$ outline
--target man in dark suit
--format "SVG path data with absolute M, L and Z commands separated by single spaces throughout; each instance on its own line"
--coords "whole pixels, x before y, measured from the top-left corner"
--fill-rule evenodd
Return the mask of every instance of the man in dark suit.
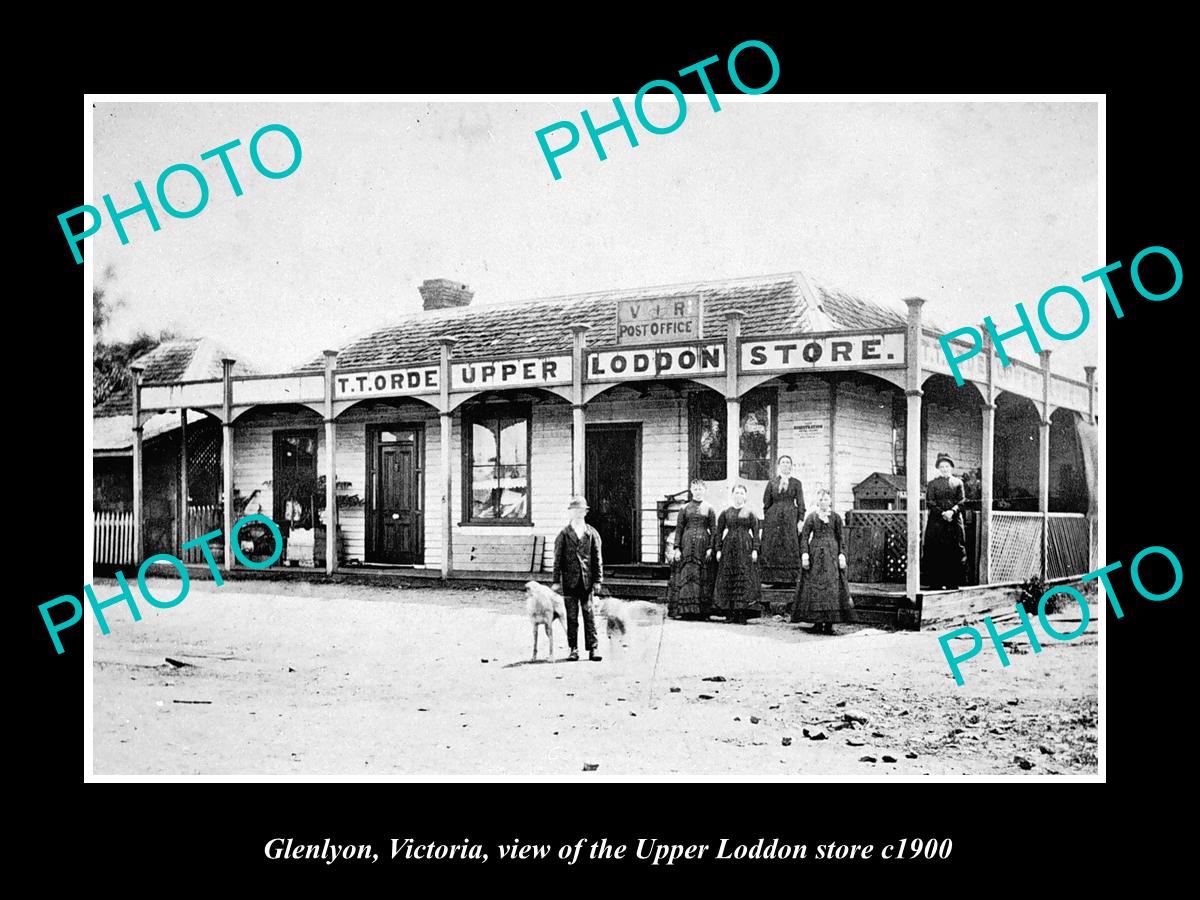
M 568 508 L 570 521 L 556 537 L 554 557 L 553 582 L 551 589 L 563 595 L 567 613 L 567 629 L 570 651 L 568 659 L 576 662 L 579 658 L 577 644 L 579 610 L 583 613 L 585 644 L 590 660 L 599 661 L 603 658 L 596 653 L 597 644 L 592 605 L 592 591 L 601 584 L 603 578 L 601 540 L 597 531 L 585 522 L 588 506 L 585 498 L 576 496 L 570 502 Z

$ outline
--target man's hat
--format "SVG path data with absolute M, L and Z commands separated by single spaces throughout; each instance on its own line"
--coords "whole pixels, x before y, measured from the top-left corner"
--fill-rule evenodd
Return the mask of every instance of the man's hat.
M 579 509 L 588 510 L 589 508 L 588 504 L 585 498 L 581 496 L 573 496 L 568 505 L 568 510 L 573 509 Z
M 936 458 L 935 467 L 940 464 L 944 461 L 949 463 L 952 467 L 955 465 L 954 461 L 948 454 L 944 453 L 939 453 Z

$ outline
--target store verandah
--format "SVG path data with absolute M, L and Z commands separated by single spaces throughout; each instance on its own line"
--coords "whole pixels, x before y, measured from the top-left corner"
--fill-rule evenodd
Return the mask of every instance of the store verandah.
M 587 347 L 587 327 L 572 329 L 572 353 L 560 358 L 557 371 L 538 364 L 535 383 L 519 388 L 451 390 L 454 341 L 442 341 L 439 362 L 418 372 L 416 391 L 364 400 L 339 395 L 336 353 L 327 354 L 325 372 L 249 377 L 231 376 L 232 359 L 220 380 L 137 387 L 137 416 L 161 409 L 200 408 L 221 430 L 222 495 L 235 503 L 220 506 L 222 540 L 211 547 L 223 570 L 239 577 L 400 579 L 424 582 L 441 579 L 508 584 L 534 578 L 548 580 L 546 542 L 559 527 L 556 502 L 588 488 L 588 431 L 637 414 L 612 415 L 614 397 L 624 390 L 626 408 L 661 395 L 685 406 L 699 395 L 724 406 L 726 434 L 744 434 L 743 407 L 766 391 L 828 394 L 826 456 L 814 482 L 829 485 L 850 528 L 851 578 L 862 619 L 903 628 L 931 622 L 930 609 L 971 605 L 970 593 L 1004 593 L 1034 574 L 1051 581 L 1093 569 L 1094 471 L 1088 471 L 1086 446 L 1094 429 L 1094 386 L 1052 376 L 1047 352 L 1038 367 L 1019 363 L 1003 369 L 990 349 L 975 360 L 962 389 L 950 380 L 933 332 L 921 329 L 921 301 L 910 301 L 907 328 L 890 330 L 906 339 L 899 364 L 816 372 L 800 365 L 790 372 L 748 371 L 739 363 L 751 343 L 788 336 L 741 338 L 739 313 L 726 315 L 725 371 L 677 378 L 620 379 L 620 383 L 587 382 L 586 354 L 609 349 Z M 500 523 L 472 525 L 459 503 L 468 462 L 463 443 L 464 425 L 477 411 L 515 404 L 532 407 L 525 436 L 529 455 L 555 448 L 556 459 L 541 466 L 558 487 L 549 492 L 534 474 L 524 487 L 541 528 L 520 525 L 489 541 L 480 536 L 501 531 Z M 412 533 L 420 536 L 420 561 L 390 563 L 369 559 L 365 549 L 371 511 L 366 503 L 371 435 L 391 422 L 421 427 L 420 480 L 412 483 L 428 516 Z M 962 459 L 958 469 L 972 489 L 969 583 L 947 598 L 920 586 L 920 539 L 925 513 L 906 498 L 923 495 L 931 457 L 948 448 Z M 665 483 L 639 478 L 637 552 L 609 572 L 613 591 L 660 598 L 665 592 L 662 548 L 694 465 L 690 425 L 672 438 L 683 451 Z M 307 564 L 259 573 L 237 561 L 229 539 L 230 526 L 257 498 L 260 512 L 311 533 L 312 556 L 289 554 Z M 271 469 L 267 480 L 277 487 L 281 447 L 315 479 L 283 498 L 237 489 L 250 457 Z M 894 438 L 891 458 L 859 459 L 845 452 L 856 429 L 885 431 Z M 739 441 L 725 442 L 726 469 L 748 479 Z M 271 552 L 260 530 L 241 535 L 248 559 Z M 138 435 L 134 431 L 135 513 L 145 502 Z M 179 546 L 199 535 L 190 504 L 181 523 Z M 878 473 L 895 486 L 892 498 L 878 484 L 870 499 L 857 491 Z M 179 462 L 180 496 L 189 496 L 187 451 Z M 520 480 L 521 459 L 514 457 L 500 477 Z M 248 455 L 246 437 L 253 432 L 270 436 Z M 878 421 L 854 422 L 866 407 L 878 408 Z M 778 609 L 790 599 L 786 590 L 768 594 Z M 481 556 L 464 550 L 483 544 L 493 548 Z M 512 568 L 510 559 L 529 559 L 525 569 Z M 143 518 L 140 555 L 147 556 Z M 501 368 L 502 360 L 472 362 Z M 768 459 L 783 449 L 777 438 Z

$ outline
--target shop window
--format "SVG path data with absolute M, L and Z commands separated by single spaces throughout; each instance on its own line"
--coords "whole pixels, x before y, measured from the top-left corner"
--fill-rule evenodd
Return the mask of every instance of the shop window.
M 531 414 L 529 405 L 511 406 L 481 406 L 464 417 L 467 435 L 465 455 L 466 522 L 478 524 L 530 524 L 530 466 Z
M 705 390 L 691 395 L 689 406 L 689 420 L 690 478 L 700 478 L 706 481 L 723 481 L 726 476 L 726 406 L 724 398 L 712 391 Z
M 772 388 L 758 388 L 742 397 L 740 409 L 739 462 L 739 478 L 764 481 L 772 477 L 777 446 L 777 391 Z M 708 481 L 726 480 L 726 433 L 727 415 L 725 399 L 711 390 L 692 394 L 689 407 L 690 477 L 698 477 Z
M 742 398 L 740 408 L 741 423 L 739 461 L 739 475 L 742 479 L 763 481 L 770 480 L 774 472 L 777 443 L 777 390 L 760 388 L 750 392 Z
M 274 520 L 287 533 L 292 529 L 309 529 L 313 527 L 317 497 L 323 490 L 317 478 L 317 432 L 313 430 L 297 431 L 275 431 L 274 436 L 274 457 L 272 487 Z

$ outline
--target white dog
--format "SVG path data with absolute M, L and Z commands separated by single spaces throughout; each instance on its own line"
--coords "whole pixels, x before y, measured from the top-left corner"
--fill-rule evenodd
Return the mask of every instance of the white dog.
M 607 633 L 610 643 L 617 637 L 628 638 L 633 627 L 661 624 L 664 620 L 665 608 L 655 603 L 644 601 L 623 601 L 611 596 L 596 597 L 594 604 L 596 613 L 604 616 L 607 623 Z M 626 640 L 621 641 L 626 644 Z
M 553 659 L 553 622 L 558 619 L 565 629 L 566 611 L 563 598 L 548 587 L 536 581 L 530 581 L 525 584 L 526 594 L 526 607 L 533 629 L 533 652 L 532 659 L 537 660 L 538 629 L 541 625 L 545 627 L 549 645 L 548 659 Z

